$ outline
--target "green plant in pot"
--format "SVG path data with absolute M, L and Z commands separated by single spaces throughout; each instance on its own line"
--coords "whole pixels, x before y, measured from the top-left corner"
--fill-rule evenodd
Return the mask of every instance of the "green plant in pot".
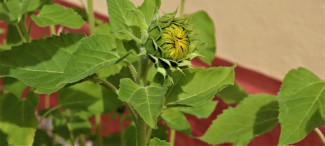
M 85 11 L 79 11 L 56 4 L 51 1 L 29 0 L 0 0 L 0 20 L 7 22 L 7 37 L 0 50 L 0 75 L 3 81 L 0 91 L 0 145 L 47 145 L 66 144 L 70 145 L 91 143 L 95 145 L 135 145 L 139 146 L 174 145 L 176 131 L 212 144 L 219 144 L 230 142 L 236 145 L 246 145 L 254 138 L 270 131 L 280 122 L 282 128 L 279 144 L 290 144 L 300 141 L 314 128 L 323 140 L 322 132 L 316 128 L 324 124 L 323 115 L 323 103 L 325 82 L 306 69 L 302 68 L 290 71 L 284 80 L 278 96 L 263 94 L 249 95 L 234 81 L 235 75 L 234 70 L 236 66 L 226 67 L 197 68 L 192 66 L 191 61 L 196 56 L 209 65 L 214 58 L 216 48 L 213 23 L 206 12 L 202 11 L 187 15 L 183 14 L 184 4 L 183 0 L 179 11 L 159 14 L 161 0 L 145 0 L 138 8 L 128 0 L 107 0 L 109 23 L 105 23 L 95 19 L 91 0 L 86 1 L 88 5 Z M 217 105 L 217 101 L 212 100 L 217 95 L 228 104 L 239 104 L 235 107 L 227 109 L 215 119 L 203 136 L 199 137 L 192 136 L 191 127 L 184 114 L 188 114 L 201 118 L 209 117 Z M 50 29 L 50 36 L 46 35 L 41 39 L 31 39 L 32 24 Z M 80 29 L 87 21 L 89 25 L 90 36 L 73 33 L 61 33 L 62 28 Z M 102 135 L 102 129 L 117 117 L 119 132 Z M 39 94 L 46 94 L 41 96 L 45 101 L 45 109 L 36 110 L 40 102 Z M 53 97 L 52 93 L 57 96 L 57 105 L 48 105 Z M 108 114 L 110 119 L 104 122 L 101 117 Z M 94 119 L 94 125 L 89 121 Z M 171 131 L 167 135 L 168 127 Z M 27 98 L 21 98 L 22 94 Z

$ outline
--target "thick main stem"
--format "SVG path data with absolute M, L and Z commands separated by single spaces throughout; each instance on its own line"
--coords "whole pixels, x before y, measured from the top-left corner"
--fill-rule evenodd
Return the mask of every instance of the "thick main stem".
M 147 138 L 148 140 L 147 135 L 148 137 L 147 132 L 148 126 L 142 118 L 138 118 L 136 126 L 137 143 L 137 146 L 146 146 L 148 141 L 147 142 Z
M 96 126 L 96 145 L 101 146 L 103 146 L 103 141 L 102 136 L 101 132 L 102 134 L 101 127 L 101 116 L 100 114 L 96 114 L 95 116 Z
M 88 20 L 90 33 L 91 35 L 95 33 L 95 22 L 93 8 L 93 1 L 91 0 L 87 0 L 87 4 L 88 4 L 87 8 L 88 16 Z

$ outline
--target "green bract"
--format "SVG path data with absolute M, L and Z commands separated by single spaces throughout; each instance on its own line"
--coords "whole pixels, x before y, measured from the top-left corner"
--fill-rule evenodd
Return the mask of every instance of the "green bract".
M 195 39 L 195 35 L 193 30 L 191 27 L 190 20 L 189 16 L 184 16 L 176 17 L 176 12 L 171 13 L 167 13 L 154 22 L 149 29 L 149 38 L 146 44 L 146 48 L 151 60 L 154 62 L 156 67 L 161 69 L 157 70 L 164 74 L 165 70 L 163 69 L 182 69 L 191 66 L 190 60 L 197 56 L 197 53 L 195 53 L 197 41 Z

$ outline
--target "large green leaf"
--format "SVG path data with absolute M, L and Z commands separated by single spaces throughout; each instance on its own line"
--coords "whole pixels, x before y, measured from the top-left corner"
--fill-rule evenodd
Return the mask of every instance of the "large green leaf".
M 94 114 L 98 114 L 102 113 L 106 110 L 107 112 L 108 105 L 103 101 L 108 101 L 109 103 L 109 100 L 105 100 L 104 98 L 111 98 L 109 97 L 105 97 L 103 96 L 103 92 L 109 92 L 108 89 L 104 88 L 99 85 L 89 81 L 85 81 L 87 82 L 80 83 L 68 88 L 65 88 L 60 92 L 59 101 L 58 105 L 65 108 L 72 109 L 78 111 L 88 111 Z M 112 92 L 112 95 L 109 94 L 108 96 L 116 96 L 116 94 Z
M 7 76 L 14 77 L 28 85 L 37 88 L 36 93 L 45 93 L 49 94 L 58 90 L 65 86 L 66 84 L 78 81 L 94 73 L 103 68 L 117 63 L 121 58 L 115 51 L 112 45 L 114 40 L 113 38 L 105 35 L 94 35 L 85 39 L 83 35 L 75 34 L 67 34 L 44 39 L 32 41 L 31 43 L 26 43 L 6 51 L 0 52 L 0 77 Z
M 191 129 L 190 125 L 187 120 L 185 116 L 180 112 L 174 109 L 168 109 L 163 111 L 161 116 L 162 118 L 170 128 L 171 128 L 186 134 L 189 135 L 191 135 Z
M 277 119 L 278 115 L 278 104 L 275 97 L 270 95 L 265 95 L 253 95 L 244 99 L 236 108 L 230 108 L 226 110 L 214 120 L 212 124 L 206 132 L 200 139 L 211 144 L 219 144 L 227 142 L 231 142 L 237 145 L 247 145 L 250 140 L 257 136 L 270 131 L 277 125 L 278 121 Z
M 159 10 L 161 4 L 161 0 L 145 0 L 139 8 L 143 13 L 147 24 L 149 27 L 151 24 L 151 23 L 157 15 L 159 16 L 158 10 Z
M 157 128 L 157 119 L 162 110 L 162 104 L 164 96 L 166 92 L 166 89 L 158 86 L 150 86 L 142 87 L 133 82 L 131 79 L 127 78 L 120 80 L 119 99 L 121 100 L 128 103 L 134 107 L 141 117 L 149 126 L 153 128 Z
M 174 81 L 174 85 L 170 86 L 166 94 L 166 99 L 167 104 L 180 104 L 192 106 L 198 106 L 211 100 L 217 92 L 223 88 L 228 85 L 232 85 L 234 82 L 234 67 L 219 67 L 217 68 L 211 68 L 207 69 L 201 68 L 192 68 L 183 70 L 184 73 L 178 72 L 180 71 L 175 72 L 171 75 Z
M 6 0 L 5 3 L 5 4 L 7 8 L 8 11 L 9 9 L 10 15 L 11 15 L 17 20 L 19 20 L 22 15 L 26 12 L 30 4 L 31 0 Z
M 148 36 L 148 31 L 147 33 L 148 27 L 144 15 L 141 10 L 137 9 L 133 4 L 133 3 L 128 0 L 107 0 L 108 13 L 109 13 L 110 20 L 110 24 L 112 32 L 116 34 L 118 38 L 129 40 L 133 39 L 137 41 L 138 41 L 139 44 L 142 40 L 142 43 L 147 40 Z
M 297 68 L 299 69 L 292 70 L 286 75 L 279 93 L 279 99 L 278 97 L 279 105 L 280 109 L 279 120 L 281 124 L 281 133 L 279 143 L 282 144 L 291 144 L 299 141 L 305 137 L 310 131 L 319 126 L 325 123 L 324 118 L 325 108 L 325 81 L 320 79 L 315 75 L 311 72 L 306 69 L 302 68 Z
M 178 110 L 184 113 L 196 116 L 198 118 L 208 118 L 212 113 L 216 107 L 216 106 L 218 102 L 219 101 L 206 101 L 208 102 L 204 103 L 201 105 L 194 107 L 177 107 L 177 111 Z
M 194 28 L 198 33 L 197 39 L 198 39 L 203 42 L 203 44 L 198 46 L 197 49 L 200 55 L 201 53 L 202 57 L 199 58 L 207 64 L 211 64 L 211 63 L 215 56 L 216 52 L 216 44 L 215 31 L 214 24 L 212 20 L 209 16 L 205 11 L 199 11 L 191 15 L 192 17 L 191 22 L 193 26 L 193 30 Z
M 38 122 L 35 115 L 35 110 L 39 102 L 38 96 L 32 92 L 29 92 L 26 99 L 21 100 L 13 94 L 7 94 L 1 97 L 0 98 L 0 131 L 4 134 L 0 135 L 0 139 L 6 138 L 9 145 L 32 145 L 34 140 L 34 136 L 36 129 L 38 125 Z
M 50 5 L 46 5 L 41 9 L 39 14 L 37 16 L 33 15 L 31 16 L 34 22 L 39 26 L 44 27 L 52 25 L 60 25 L 75 29 L 81 28 L 85 22 L 83 20 L 81 16 L 72 9 L 71 8 L 67 8 L 63 6 L 57 4 L 54 4 Z
M 148 146 L 170 146 L 172 145 L 164 140 L 161 140 L 157 138 L 152 138 L 149 142 Z
M 244 98 L 248 96 L 248 94 L 239 84 L 235 83 L 234 85 L 229 86 L 222 90 L 218 93 L 217 94 L 225 103 L 230 104 L 236 104 L 243 100 Z

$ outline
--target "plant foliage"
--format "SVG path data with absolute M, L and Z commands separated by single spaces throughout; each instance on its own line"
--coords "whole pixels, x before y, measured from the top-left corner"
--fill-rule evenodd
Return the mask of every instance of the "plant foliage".
M 108 24 L 94 19 L 93 9 L 89 7 L 78 12 L 74 9 L 55 4 L 50 0 L 0 0 L 0 19 L 6 22 L 8 30 L 0 29 L 0 35 L 6 31 L 8 35 L 0 48 L 0 76 L 3 81 L 0 86 L 0 145 L 74 145 L 72 144 L 85 145 L 87 141 L 92 141 L 94 145 L 108 145 L 167 146 L 174 145 L 175 131 L 192 136 L 192 127 L 186 115 L 190 115 L 200 118 L 209 118 L 219 103 L 213 99 L 217 94 L 223 102 L 237 106 L 226 109 L 217 117 L 203 135 L 196 138 L 211 144 L 232 143 L 236 145 L 246 145 L 256 137 L 273 130 L 278 123 L 282 126 L 279 144 L 292 144 L 301 140 L 314 129 L 324 125 L 325 115 L 325 81 L 304 68 L 293 69 L 286 76 L 278 96 L 265 94 L 249 95 L 239 84 L 235 83 L 235 66 L 227 67 L 193 68 L 190 60 L 196 57 L 210 65 L 216 53 L 215 26 L 206 11 L 199 11 L 192 14 L 183 15 L 182 8 L 179 16 L 177 11 L 160 15 L 161 0 L 146 0 L 138 7 L 128 0 L 106 0 L 110 20 Z M 116 120 L 121 131 L 103 137 L 101 132 L 103 123 L 100 116 L 109 113 L 109 120 Z M 35 39 L 31 37 L 32 25 L 25 25 L 28 21 L 32 24 L 51 29 L 51 34 L 45 34 L 43 38 Z M 63 34 L 58 30 L 63 28 L 78 29 L 84 26 L 87 19 L 91 32 L 89 36 L 68 32 Z M 39 106 L 40 98 L 36 93 L 45 95 L 45 107 Z M 88 0 L 88 4 L 92 6 L 92 0 Z M 55 97 L 58 103 L 52 103 Z M 91 128 L 96 127 L 96 134 Z M 168 127 L 172 131 L 168 135 Z M 53 92 L 56 97 L 50 96 Z

